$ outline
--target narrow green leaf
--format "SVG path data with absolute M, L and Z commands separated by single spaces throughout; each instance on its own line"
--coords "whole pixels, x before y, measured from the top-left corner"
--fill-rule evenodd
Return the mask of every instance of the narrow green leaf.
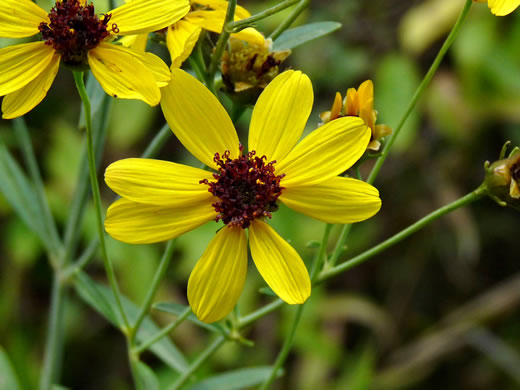
M 43 214 L 39 207 L 39 203 L 36 198 L 34 189 L 21 168 L 11 155 L 5 145 L 0 145 L 0 190 L 17 215 L 22 219 L 26 226 L 39 236 L 43 243 L 47 243 L 49 239 L 42 217 Z
M 19 390 L 20 386 L 14 371 L 12 367 L 8 357 L 6 353 L 2 347 L 0 347 L 0 390 Z
M 341 23 L 328 21 L 326 22 L 318 22 L 304 25 L 287 30 L 278 37 L 273 44 L 273 51 L 292 49 L 310 41 L 327 35 L 341 28 Z
M 274 297 L 278 297 L 270 287 L 266 286 L 259 288 L 259 292 L 265 295 L 271 296 Z
M 187 306 L 175 303 L 161 302 L 163 303 L 157 303 L 153 305 L 153 308 L 157 310 L 178 316 L 182 314 L 186 310 Z M 192 313 L 187 317 L 187 320 L 197 325 L 210 331 L 220 333 L 226 334 L 226 332 L 222 326 L 218 324 L 208 324 L 201 321 Z
M 159 390 L 159 382 L 156 376 L 152 370 L 145 364 L 139 361 L 135 365 L 136 369 L 137 379 L 140 383 L 140 388 L 143 390 Z
M 259 385 L 267 380 L 272 371 L 272 366 L 259 366 L 257 367 L 245 368 L 231 371 L 208 378 L 193 385 L 189 390 L 238 390 L 247 389 L 253 386 Z M 281 376 L 283 374 L 283 370 L 279 370 L 277 376 Z
M 121 322 L 115 314 L 117 311 L 114 297 L 112 291 L 106 286 L 100 283 L 93 281 L 85 272 L 79 272 L 75 279 L 75 285 L 79 295 L 87 303 L 117 327 Z M 165 337 L 152 345 L 149 349 L 160 358 L 163 362 L 176 371 L 182 373 L 188 369 L 188 362 L 184 356 L 169 338 Z M 143 322 L 137 335 L 137 340 L 142 341 L 147 340 L 154 335 L 161 329 L 147 316 Z M 135 322 L 139 314 L 139 308 L 127 298 L 122 295 L 122 301 L 123 307 L 131 323 Z
M 52 388 L 52 390 L 70 390 L 70 388 L 59 385 L 53 385 Z

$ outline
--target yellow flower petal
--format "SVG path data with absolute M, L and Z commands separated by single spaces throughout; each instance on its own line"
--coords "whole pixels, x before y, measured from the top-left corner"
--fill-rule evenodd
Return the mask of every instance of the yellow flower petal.
M 118 29 L 117 35 L 127 35 L 144 33 L 156 31 L 169 26 L 179 20 L 189 12 L 190 4 L 188 0 L 134 0 L 115 9 L 109 12 L 111 15 L 110 24 L 115 23 Z
M 47 12 L 30 0 L 0 0 L 0 37 L 13 38 L 19 38 L 28 37 L 39 33 L 38 27 L 41 22 L 49 23 Z
M 105 172 L 105 181 L 111 189 L 126 199 L 137 202 L 160 206 L 178 206 L 212 199 L 213 195 L 208 190 L 208 185 L 198 183 L 203 179 L 213 180 L 212 173 L 196 168 L 161 160 L 135 158 L 129 158 L 115 162 L 108 166 Z
M 32 42 L 10 46 L 0 49 L 0 96 L 6 95 L 24 87 L 38 76 L 47 67 L 54 57 L 54 51 L 51 47 L 44 44 L 44 42 Z
M 197 158 L 209 167 L 218 168 L 213 159 L 216 152 L 222 154 L 228 149 L 231 153 L 231 159 L 239 156 L 239 140 L 232 122 L 227 113 L 218 100 L 206 87 L 193 77 L 181 69 L 172 69 L 172 80 L 169 85 L 161 90 L 162 94 L 161 107 L 165 117 L 170 127 L 182 144 Z
M 381 204 L 378 190 L 369 184 L 362 181 L 350 178 L 340 177 L 334 177 L 322 183 L 311 186 L 292 187 L 284 189 L 279 199 L 288 206 L 293 209 L 309 216 L 327 223 L 340 224 L 344 224 L 358 222 L 369 218 L 379 211 Z
M 207 7 L 216 10 L 223 10 L 227 12 L 228 4 L 228 0 L 197 0 L 191 2 L 205 7 Z M 237 4 L 235 11 L 235 18 L 242 19 L 250 17 L 251 15 L 246 9 L 238 5 Z
M 370 140 L 371 132 L 362 119 L 355 117 L 343 117 L 332 121 L 318 128 L 302 140 L 285 158 L 275 165 L 277 175 L 285 172 L 286 176 L 280 181 L 282 186 L 288 188 L 292 186 L 314 185 L 325 181 L 343 172 L 352 166 L 364 153 Z
M 498 16 L 504 16 L 509 14 L 515 10 L 516 8 L 520 6 L 520 0 L 489 0 L 488 4 L 490 9 L 492 13 Z
M 103 88 L 108 94 L 114 97 L 126 99 L 137 99 L 142 100 L 152 106 L 158 104 L 161 96 L 160 91 L 156 84 L 154 76 L 134 55 L 128 53 L 126 48 L 106 43 L 100 43 L 98 47 L 88 52 L 88 61 L 92 72 Z
M 198 26 L 183 20 L 181 20 L 173 25 L 169 26 L 166 38 L 167 46 L 171 56 L 172 68 L 179 68 L 182 64 L 190 55 L 198 39 L 202 29 Z
M 165 207 L 133 202 L 122 198 L 115 202 L 108 208 L 105 223 L 105 229 L 114 239 L 132 244 L 144 244 L 165 241 L 176 237 L 216 218 L 216 213 L 210 201 L 206 200 L 191 204 L 189 207 L 182 205 L 178 207 Z
M 128 35 L 124 36 L 118 40 L 118 44 L 119 43 L 126 47 L 141 51 L 146 51 L 147 44 L 148 40 L 148 33 L 143 33 L 145 34 L 132 35 Z
M 58 54 L 54 54 L 49 65 L 47 65 L 37 77 L 22 88 L 5 96 L 2 103 L 2 119 L 12 119 L 23 115 L 31 110 L 43 100 L 52 84 L 59 69 L 60 57 Z
M 145 68 L 151 72 L 155 80 L 158 87 L 161 88 L 167 85 L 171 79 L 171 73 L 168 67 L 161 58 L 151 53 L 142 50 L 134 49 L 127 49 L 123 48 L 127 53 L 131 55 L 135 58 L 139 60 L 145 67 Z M 143 36 L 144 34 L 140 35 Z
M 199 26 L 207 30 L 218 33 L 222 33 L 223 26 L 226 16 L 226 10 L 201 10 L 190 12 L 184 19 L 185 21 Z M 248 28 L 232 35 L 234 37 L 256 45 L 263 45 L 265 40 L 262 34 L 253 28 Z M 235 14 L 235 20 L 240 20 L 240 18 Z
M 313 102 L 313 92 L 311 83 L 308 77 L 299 71 L 290 70 L 283 73 L 275 78 L 265 89 L 260 96 L 254 108 L 251 120 L 248 145 L 250 150 L 255 150 L 259 156 L 266 155 L 268 161 L 275 160 L 279 161 L 287 155 L 300 138 L 311 111 Z
M 197 263 L 190 276 L 188 284 L 188 300 L 193 311 L 199 320 L 209 323 L 221 320 L 233 309 L 241 293 L 246 278 L 247 264 L 247 240 L 244 230 L 239 227 L 230 227 L 224 226 L 214 237 Z
M 311 285 L 309 275 L 305 265 L 296 251 L 267 224 L 259 220 L 254 220 L 249 229 L 249 240 L 252 257 L 258 270 L 268 285 L 281 299 L 290 304 L 301 304 L 309 297 L 311 290 Z

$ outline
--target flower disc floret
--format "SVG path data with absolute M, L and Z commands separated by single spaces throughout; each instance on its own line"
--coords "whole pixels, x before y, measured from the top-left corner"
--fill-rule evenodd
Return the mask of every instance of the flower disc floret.
M 217 213 L 216 222 L 221 220 L 227 225 L 248 228 L 253 220 L 257 218 L 272 217 L 271 213 L 278 209 L 277 199 L 281 194 L 283 189 L 280 185 L 280 181 L 285 175 L 276 175 L 274 167 L 276 161 L 266 162 L 266 156 L 257 157 L 255 151 L 251 151 L 234 159 L 230 159 L 230 151 L 226 150 L 222 156 L 215 152 L 214 160 L 218 167 L 218 172 L 213 175 L 216 181 L 210 182 L 207 178 L 199 182 L 209 185 L 208 191 L 220 200 L 212 204 Z
M 94 4 L 83 5 L 79 0 L 64 0 L 62 1 L 57 1 L 49 14 L 50 23 L 42 22 L 38 27 L 46 44 L 52 46 L 56 52 L 60 54 L 64 64 L 71 67 L 79 67 L 86 66 L 88 62 L 87 57 L 88 51 L 98 46 L 100 42 L 109 36 L 111 32 L 117 33 L 118 29 L 115 23 L 109 26 L 111 14 L 102 15 L 101 20 L 95 13 Z

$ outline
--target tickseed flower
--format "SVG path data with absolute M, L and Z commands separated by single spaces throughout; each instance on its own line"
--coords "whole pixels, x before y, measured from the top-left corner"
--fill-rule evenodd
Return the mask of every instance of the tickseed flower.
M 371 140 L 367 148 L 376 151 L 380 149 L 380 144 L 379 139 L 392 133 L 391 128 L 385 125 L 375 125 L 377 117 L 377 112 L 374 108 L 374 89 L 372 80 L 365 80 L 359 87 L 357 91 L 355 88 L 349 88 L 347 92 L 344 100 L 342 100 L 341 94 L 337 91 L 331 111 L 324 112 L 319 116 L 324 124 L 335 119 L 347 116 L 353 116 L 360 117 L 371 130 Z
M 248 104 L 250 100 L 256 101 L 259 95 L 262 91 L 279 73 L 279 65 L 291 54 L 291 50 L 276 51 L 272 51 L 272 39 L 266 39 L 262 45 L 247 43 L 238 39 L 231 38 L 229 42 L 228 49 L 224 52 L 221 62 L 222 78 L 228 91 L 236 97 Z
M 490 9 L 492 13 L 498 16 L 504 16 L 509 14 L 513 12 L 520 4 L 520 0 L 473 0 L 479 2 L 487 2 Z
M 179 68 L 192 52 L 199 38 L 202 29 L 221 34 L 225 20 L 228 6 L 228 1 L 224 0 L 190 0 L 190 12 L 181 19 L 168 27 L 166 31 L 166 41 L 167 47 L 170 53 L 172 63 L 171 68 Z M 231 35 L 232 37 L 257 45 L 264 45 L 264 38 L 262 34 L 253 28 L 247 28 L 237 33 Z M 235 11 L 235 21 L 247 18 L 251 16 L 249 12 L 242 7 L 237 5 Z M 123 44 L 127 44 L 134 45 L 130 37 Z M 133 0 L 124 0 L 130 2 Z
M 307 76 L 298 71 L 286 71 L 272 81 L 260 96 L 252 114 L 247 152 L 241 147 L 231 119 L 216 97 L 191 75 L 179 69 L 173 69 L 171 83 L 162 90 L 161 105 L 168 124 L 182 144 L 197 158 L 215 172 L 169 162 L 149 159 L 126 159 L 115 162 L 106 169 L 105 181 L 121 198 L 109 207 L 105 223 L 106 231 L 114 238 L 127 243 L 152 243 L 171 239 L 210 221 L 222 221 L 225 225 L 217 232 L 193 270 L 188 282 L 188 300 L 194 312 L 201 321 L 210 322 L 221 320 L 232 310 L 240 295 L 246 278 L 248 241 L 254 263 L 265 281 L 277 295 L 289 304 L 301 304 L 310 296 L 311 284 L 307 270 L 298 253 L 265 222 L 277 210 L 279 200 L 291 208 L 314 218 L 330 223 L 346 224 L 367 219 L 379 210 L 381 203 L 377 189 L 364 182 L 339 175 L 351 166 L 363 154 L 370 139 L 370 131 L 361 119 L 350 117 L 338 119 L 320 127 L 298 143 L 310 114 L 313 102 L 312 86 Z
M 88 4 L 86 0 L 58 0 L 49 14 L 30 0 L 0 0 L 0 37 L 21 38 L 41 33 L 42 41 L 20 44 L 0 49 L 0 96 L 5 96 L 2 104 L 3 118 L 9 119 L 25 114 L 43 100 L 55 77 L 60 63 L 74 70 L 84 70 L 90 68 L 96 78 L 107 93 L 115 97 L 129 99 L 140 99 L 151 105 L 157 105 L 160 100 L 160 87 L 167 85 L 171 77 L 169 70 L 159 57 L 108 43 L 116 35 L 138 34 L 163 28 L 182 18 L 189 10 L 189 0 L 138 0 L 115 9 L 103 15 L 96 15 L 93 3 Z

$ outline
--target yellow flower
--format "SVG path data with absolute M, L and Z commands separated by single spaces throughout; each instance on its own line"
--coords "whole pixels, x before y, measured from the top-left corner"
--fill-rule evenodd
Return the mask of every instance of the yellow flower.
M 139 34 L 163 28 L 182 18 L 189 10 L 189 0 L 137 0 L 119 7 L 100 17 L 95 14 L 93 3 L 87 4 L 87 0 L 58 0 L 49 14 L 30 0 L 0 0 L 0 37 L 21 38 L 41 33 L 42 41 L 20 44 L 0 49 L 0 96 L 5 96 L 2 105 L 3 118 L 8 119 L 20 116 L 28 112 L 43 100 L 57 73 L 60 63 L 75 70 L 82 70 L 90 67 L 94 75 L 106 92 L 115 97 L 130 99 L 140 99 L 151 105 L 157 105 L 160 100 L 160 87 L 167 85 L 171 77 L 169 70 L 159 57 L 108 43 L 115 35 Z
M 479 2 L 487 2 L 490 9 L 492 13 L 498 16 L 504 16 L 509 14 L 513 12 L 520 4 L 520 0 L 473 0 Z
M 218 231 L 191 273 L 188 285 L 188 300 L 198 318 L 206 322 L 218 321 L 227 315 L 237 302 L 246 278 L 247 258 L 247 228 L 251 254 L 256 267 L 266 282 L 277 295 L 289 304 L 301 304 L 310 296 L 311 284 L 307 270 L 298 253 L 265 222 L 278 207 L 278 201 L 299 212 L 328 223 L 343 224 L 356 222 L 369 218 L 379 210 L 381 203 L 377 189 L 362 181 L 338 176 L 356 162 L 364 152 L 370 138 L 370 131 L 359 118 L 350 117 L 338 119 L 320 127 L 298 143 L 310 114 L 313 102 L 312 86 L 307 76 L 298 71 L 286 71 L 274 79 L 260 96 L 252 114 L 248 143 L 250 152 L 243 153 L 232 121 L 215 96 L 193 77 L 179 69 L 173 69 L 171 83 L 162 90 L 161 106 L 168 123 L 181 143 L 197 158 L 215 172 L 164 161 L 148 159 L 124 159 L 111 164 L 106 170 L 105 181 L 121 198 L 109 207 L 105 223 L 106 231 L 114 238 L 127 243 L 152 243 L 171 239 L 210 221 L 222 221 L 227 225 Z
M 391 134 L 392 130 L 387 125 L 375 125 L 377 117 L 377 112 L 374 108 L 374 89 L 372 80 L 367 80 L 359 86 L 358 91 L 354 88 L 349 88 L 347 92 L 345 100 L 343 102 L 340 92 L 336 93 L 335 99 L 331 111 L 323 112 L 320 116 L 324 123 L 346 116 L 355 116 L 360 117 L 371 130 L 371 141 L 367 148 L 373 150 L 379 150 L 380 146 L 379 139 L 387 135 Z
M 228 1 L 224 0 L 190 0 L 191 6 L 190 12 L 184 17 L 173 25 L 169 26 L 166 37 L 167 46 L 171 56 L 172 67 L 180 67 L 183 61 L 187 59 L 191 53 L 198 39 L 202 29 L 221 34 L 227 11 Z M 231 36 L 241 40 L 258 45 L 264 45 L 264 38 L 262 34 L 253 28 L 247 28 Z M 235 13 L 235 20 L 245 19 L 251 16 L 249 12 L 242 7 L 237 5 Z

